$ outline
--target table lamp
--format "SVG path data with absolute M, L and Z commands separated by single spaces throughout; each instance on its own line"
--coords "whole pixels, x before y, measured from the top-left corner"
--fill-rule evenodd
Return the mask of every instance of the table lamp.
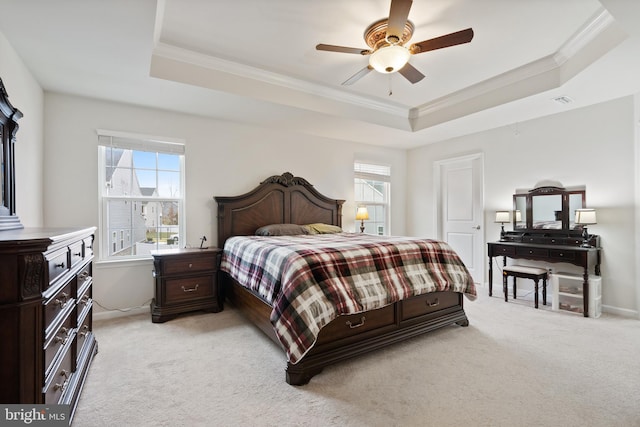
M 505 236 L 504 223 L 506 223 L 510 222 L 510 211 L 496 211 L 495 222 L 496 223 L 501 223 L 501 228 L 500 241 L 504 241 L 505 240 Z
M 360 230 L 362 234 L 365 231 L 364 220 L 368 220 L 369 216 L 368 211 L 366 206 L 361 206 L 357 208 L 356 219 L 361 221 L 361 222 Z
M 575 225 L 582 225 L 582 234 L 583 242 L 581 246 L 588 248 L 592 246 L 589 243 L 589 234 L 587 229 L 587 225 L 597 224 L 596 212 L 595 209 L 576 209 L 575 214 Z

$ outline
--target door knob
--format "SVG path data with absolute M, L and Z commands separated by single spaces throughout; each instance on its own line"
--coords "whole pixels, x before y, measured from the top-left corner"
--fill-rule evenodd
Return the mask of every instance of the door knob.
M 476 225 L 478 226 L 474 226 L 471 228 L 478 230 L 480 230 L 481 226 L 480 228 L 480 225 Z

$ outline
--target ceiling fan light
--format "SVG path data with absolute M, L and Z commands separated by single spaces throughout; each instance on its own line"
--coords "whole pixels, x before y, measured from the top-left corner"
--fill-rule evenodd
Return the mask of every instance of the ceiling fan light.
M 381 73 L 390 73 L 397 72 L 406 65 L 410 57 L 410 53 L 408 49 L 399 45 L 390 45 L 381 48 L 372 53 L 369 58 L 369 64 L 377 71 Z

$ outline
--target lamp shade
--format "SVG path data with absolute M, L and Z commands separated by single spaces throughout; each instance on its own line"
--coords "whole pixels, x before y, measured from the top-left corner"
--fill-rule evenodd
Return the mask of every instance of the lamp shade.
M 597 224 L 597 220 L 596 213 L 595 209 L 576 209 L 575 214 L 575 223 L 581 225 Z
M 368 220 L 369 218 L 369 216 L 367 208 L 364 206 L 362 206 L 357 208 L 356 216 L 356 220 Z
M 505 223 L 510 222 L 510 212 L 508 211 L 496 211 L 496 215 L 495 220 L 496 223 Z
M 402 46 L 396 45 L 391 45 L 380 48 L 372 53 L 369 58 L 369 64 L 377 71 L 381 73 L 393 73 L 398 71 L 406 65 L 410 57 L 410 53 L 408 49 Z

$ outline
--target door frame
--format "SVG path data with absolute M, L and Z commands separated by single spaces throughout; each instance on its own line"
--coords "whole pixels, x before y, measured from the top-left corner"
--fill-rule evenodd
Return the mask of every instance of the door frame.
M 474 160 L 478 160 L 480 187 L 480 204 L 480 212 L 477 213 L 482 228 L 481 230 L 479 243 L 482 247 L 480 252 L 482 258 L 479 262 L 479 267 L 482 279 L 479 284 L 484 287 L 486 282 L 486 276 L 487 272 L 485 262 L 487 254 L 486 249 L 486 240 L 484 206 L 484 193 L 485 189 L 484 182 L 485 178 L 484 173 L 484 152 L 476 153 L 448 158 L 434 161 L 434 192 L 435 196 L 434 211 L 434 217 L 436 234 L 438 239 L 444 240 L 444 230 L 442 214 L 443 192 L 441 178 L 442 170 L 444 166 L 462 161 Z

